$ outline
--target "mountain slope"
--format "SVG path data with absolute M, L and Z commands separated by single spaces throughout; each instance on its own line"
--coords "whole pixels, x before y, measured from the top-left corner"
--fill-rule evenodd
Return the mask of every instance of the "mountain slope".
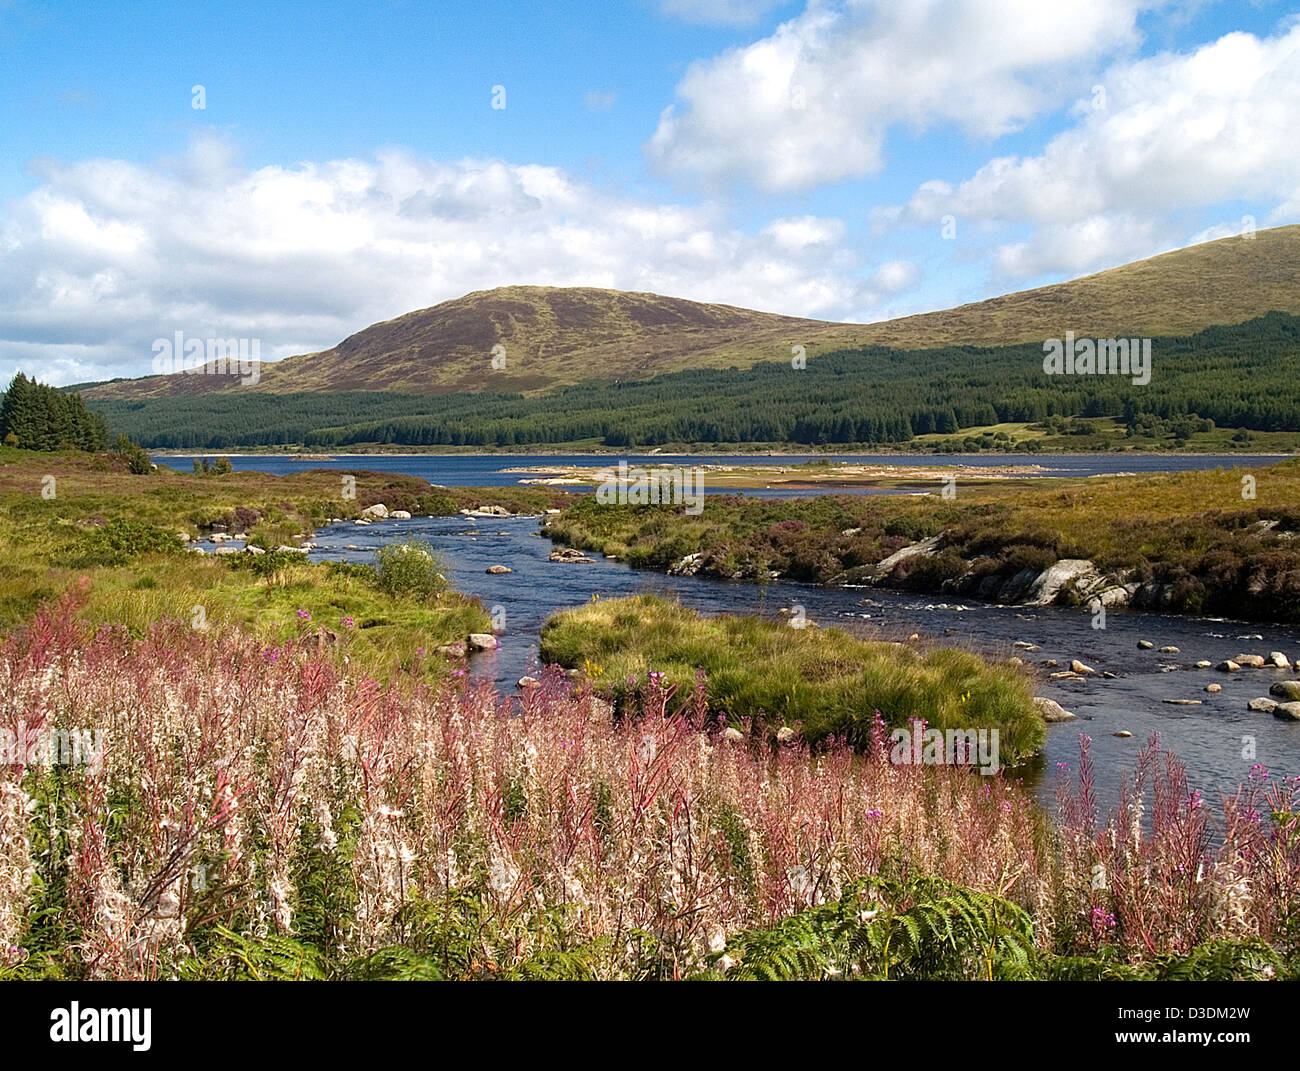
M 1185 248 L 1075 280 L 940 311 L 863 326 L 810 320 L 650 294 L 598 289 L 519 286 L 477 292 L 365 328 L 331 349 L 264 365 L 257 391 L 264 393 L 371 391 L 434 393 L 482 390 L 536 392 L 593 379 L 641 380 L 666 372 L 696 368 L 747 367 L 759 361 L 788 360 L 793 345 L 805 345 L 810 357 L 834 349 L 881 345 L 913 350 L 957 344 L 1000 345 L 1062 336 L 1067 330 L 1096 337 L 1188 334 L 1209 326 L 1241 323 L 1274 310 L 1300 315 L 1300 226 L 1287 226 Z M 84 389 L 86 399 L 124 399 L 250 390 L 231 376 L 177 375 L 112 382 Z M 492 367 L 493 347 L 504 346 L 505 369 Z

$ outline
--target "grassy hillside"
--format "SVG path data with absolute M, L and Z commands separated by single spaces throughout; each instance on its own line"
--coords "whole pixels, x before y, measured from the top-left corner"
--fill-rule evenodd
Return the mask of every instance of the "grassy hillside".
M 1045 425 L 1039 438 L 1020 437 L 1028 449 L 1180 446 L 1213 426 L 1292 436 L 1289 448 L 1300 429 L 1300 318 L 1276 313 L 1238 326 L 1209 328 L 1193 336 L 1153 339 L 1149 383 L 1137 384 L 1125 376 L 1044 375 L 1042 343 L 992 348 L 955 347 L 919 352 L 879 348 L 823 354 L 798 371 L 787 361 L 765 362 L 742 369 L 698 369 L 629 384 L 595 380 L 539 396 L 458 393 L 432 396 L 373 392 L 338 394 L 230 395 L 92 403 L 114 426 L 150 448 L 207 449 L 251 448 L 291 443 L 332 450 L 376 443 L 412 447 L 499 447 L 577 444 L 621 448 L 701 443 L 906 444 L 916 436 L 935 436 L 933 448 L 970 437 L 967 430 L 1006 423 L 1036 424 L 1056 418 L 1121 418 L 1119 437 L 1099 438 L 1071 425 L 1064 440 Z
M 936 312 L 868 325 L 827 323 L 649 294 L 597 289 L 518 286 L 482 291 L 367 327 L 333 348 L 264 366 L 259 384 L 244 388 L 234 376 L 179 375 L 112 382 L 85 390 L 86 399 L 128 399 L 176 395 L 367 391 L 434 393 L 458 391 L 539 392 L 592 379 L 636 380 L 675 370 L 744 367 L 763 361 L 788 361 L 793 344 L 805 345 L 809 356 L 840 349 L 881 345 L 914 350 L 958 344 L 999 345 L 1061 336 L 1066 331 L 1095 336 L 1187 334 L 1212 325 L 1239 323 L 1275 310 L 1300 315 L 1300 225 L 1257 232 L 1255 239 L 1231 238 L 1182 249 L 1072 281 Z M 493 369 L 492 354 L 494 345 L 505 346 L 505 367 Z

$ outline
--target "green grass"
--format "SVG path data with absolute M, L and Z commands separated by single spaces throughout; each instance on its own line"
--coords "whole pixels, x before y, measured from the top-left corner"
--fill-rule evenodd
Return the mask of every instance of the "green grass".
M 0 633 L 27 621 L 42 602 L 76 585 L 89 586 L 83 617 L 95 624 L 121 625 L 140 636 L 156 621 L 179 620 L 211 629 L 248 629 L 272 646 L 297 638 L 338 648 L 358 671 L 384 676 L 410 667 L 441 674 L 447 665 L 433 649 L 463 639 L 468 633 L 490 631 L 490 616 L 477 601 L 408 576 L 384 577 L 371 568 L 307 562 L 296 554 L 214 556 L 189 553 L 177 537 L 181 531 L 192 536 L 219 522 L 249 532 L 250 543 L 273 547 L 292 542 L 331 517 L 352 517 L 374 501 L 424 514 L 454 513 L 462 507 L 499 504 L 514 512 L 542 510 L 568 498 L 550 488 L 440 489 L 417 477 L 357 471 L 355 498 L 345 498 L 339 472 L 319 470 L 282 477 L 246 472 L 204 477 L 162 469 L 150 475 L 131 476 L 112 456 L 71 453 L 39 454 L 0 446 L 0 615 Z M 429 558 L 422 573 L 438 573 L 437 560 Z M 54 497 L 41 496 L 52 485 Z
M 598 688 L 621 700 L 627 696 L 629 678 L 644 683 L 648 671 L 664 672 L 667 683 L 678 686 L 677 701 L 684 702 L 690 696 L 698 668 L 705 671 L 710 709 L 736 721 L 750 718 L 771 732 L 783 725 L 797 726 L 810 741 L 840 735 L 856 745 L 865 744 L 877 709 L 890 727 L 906 727 L 911 718 L 924 718 L 933 728 L 999 729 L 1002 761 L 1011 763 L 1035 753 L 1043 743 L 1044 726 L 1033 707 L 1030 680 L 1015 666 L 988 663 L 971 652 L 950 648 L 920 651 L 907 645 L 860 639 L 839 629 L 799 628 L 754 617 L 706 617 L 660 597 L 640 596 L 593 603 L 554 615 L 542 628 L 542 659 L 585 670 Z

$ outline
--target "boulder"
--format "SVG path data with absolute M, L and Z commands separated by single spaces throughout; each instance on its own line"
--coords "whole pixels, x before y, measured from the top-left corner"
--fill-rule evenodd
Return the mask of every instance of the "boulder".
M 733 727 L 728 727 L 723 734 L 723 738 L 727 741 L 733 743 L 744 742 L 744 734 Z
M 1195 663 L 1195 668 L 1202 669 L 1211 668 L 1212 664 L 1209 660 L 1200 660 Z
M 298 547 L 286 545 L 281 545 L 276 548 L 277 553 L 278 552 L 307 554 L 307 549 L 302 547 Z
M 1132 732 L 1124 730 L 1120 730 L 1111 734 L 1115 737 L 1122 738 L 1128 738 L 1133 736 Z
M 1071 661 L 1070 665 L 1070 669 L 1075 673 L 1088 675 L 1096 673 L 1096 670 L 1076 659 Z
M 386 506 L 382 503 L 376 503 L 362 510 L 361 515 L 363 519 L 373 520 L 384 519 L 389 516 L 389 512 Z
M 1222 691 L 1222 686 L 1216 683 L 1212 683 L 1205 686 L 1205 691 L 1209 693 L 1218 693 Z
M 797 735 L 794 729 L 788 726 L 783 726 L 776 732 L 776 740 L 780 743 L 790 743 L 796 740 Z
M 1234 660 L 1226 660 L 1215 666 L 1216 670 L 1224 672 L 1235 672 L 1240 670 L 1241 666 Z
M 517 683 L 518 688 L 523 689 L 531 688 L 539 686 L 540 682 L 537 678 L 527 675 L 520 678 Z
M 465 642 L 455 642 L 450 644 L 440 646 L 436 648 L 436 652 L 450 658 L 464 658 L 467 648 Z
M 1167 645 L 1159 648 L 1159 653 L 1170 654 L 1176 654 L 1181 653 L 1179 648 L 1177 646 Z
M 1255 712 L 1272 713 L 1278 704 L 1275 700 L 1270 699 L 1266 697 L 1260 697 L 1251 700 L 1248 704 L 1248 710 Z
M 487 651 L 496 649 L 500 646 L 495 636 L 489 633 L 475 633 L 467 635 L 466 642 L 467 649 L 473 651 Z
M 574 563 L 590 563 L 595 560 L 588 557 L 578 550 L 571 548 L 557 548 L 550 553 L 549 560 L 553 562 Z
M 1067 680 L 1074 681 L 1081 681 L 1085 679 L 1081 674 L 1068 670 L 1054 672 L 1049 675 L 1049 679 L 1053 681 Z
M 1231 660 L 1237 663 L 1241 667 L 1262 668 L 1266 665 L 1266 661 L 1261 655 L 1247 654 L 1238 654 Z
M 1291 667 L 1291 661 L 1283 652 L 1275 651 L 1268 656 L 1268 663 L 1271 667 L 1286 669 Z
M 1300 702 L 1285 702 L 1276 704 L 1272 712 L 1275 717 L 1287 720 L 1300 721 Z
M 1055 563 L 1036 577 L 1022 601 L 1026 604 L 1043 606 L 1053 603 L 1067 584 L 1073 583 L 1077 587 L 1100 579 L 1092 561 L 1084 559 L 1063 559 Z
M 1067 711 L 1055 700 L 1045 697 L 1034 697 L 1033 702 L 1036 709 L 1045 722 L 1050 724 L 1072 720 L 1076 720 L 1076 715 Z
M 917 543 L 906 546 L 884 558 L 873 568 L 872 572 L 875 577 L 881 578 L 889 575 L 897 564 L 919 555 L 933 555 L 937 550 L 942 539 L 942 535 L 936 535 Z
M 1144 650 L 1151 650 L 1155 646 L 1153 642 L 1146 640 L 1140 640 L 1136 643 L 1138 648 Z
M 215 555 L 225 556 L 240 554 L 240 549 L 233 547 L 219 546 L 214 551 Z
M 1202 705 L 1203 701 L 1198 699 L 1165 699 L 1161 702 L 1171 705 Z
M 704 557 L 702 553 L 696 552 L 685 556 L 671 565 L 668 570 L 668 575 L 677 576 L 696 576 L 703 563 Z
M 264 549 L 258 546 L 249 544 L 244 548 L 244 552 L 256 556 L 262 555 L 266 553 Z
M 176 534 L 178 539 L 181 543 L 188 544 L 191 538 L 187 532 L 177 532 Z
M 498 575 L 511 573 L 512 569 L 506 566 L 498 564 L 495 564 L 489 567 L 484 571 L 488 574 Z
M 1274 681 L 1269 690 L 1270 694 L 1285 701 L 1295 701 L 1300 700 L 1300 680 Z

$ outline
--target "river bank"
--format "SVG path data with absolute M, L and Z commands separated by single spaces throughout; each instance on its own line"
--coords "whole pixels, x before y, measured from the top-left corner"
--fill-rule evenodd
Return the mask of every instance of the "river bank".
M 1032 480 L 981 486 L 959 476 L 926 494 L 769 499 L 727 495 L 711 497 L 698 517 L 676 506 L 603 505 L 592 496 L 581 497 L 559 516 L 549 518 L 543 532 L 553 541 L 606 554 L 638 567 L 674 574 L 763 582 L 780 578 L 838 586 L 880 586 L 944 596 L 1023 605 L 1072 604 L 1105 610 L 1120 607 L 1290 622 L 1300 621 L 1300 462 L 1289 460 L 1260 468 L 1148 474 L 1038 484 Z

